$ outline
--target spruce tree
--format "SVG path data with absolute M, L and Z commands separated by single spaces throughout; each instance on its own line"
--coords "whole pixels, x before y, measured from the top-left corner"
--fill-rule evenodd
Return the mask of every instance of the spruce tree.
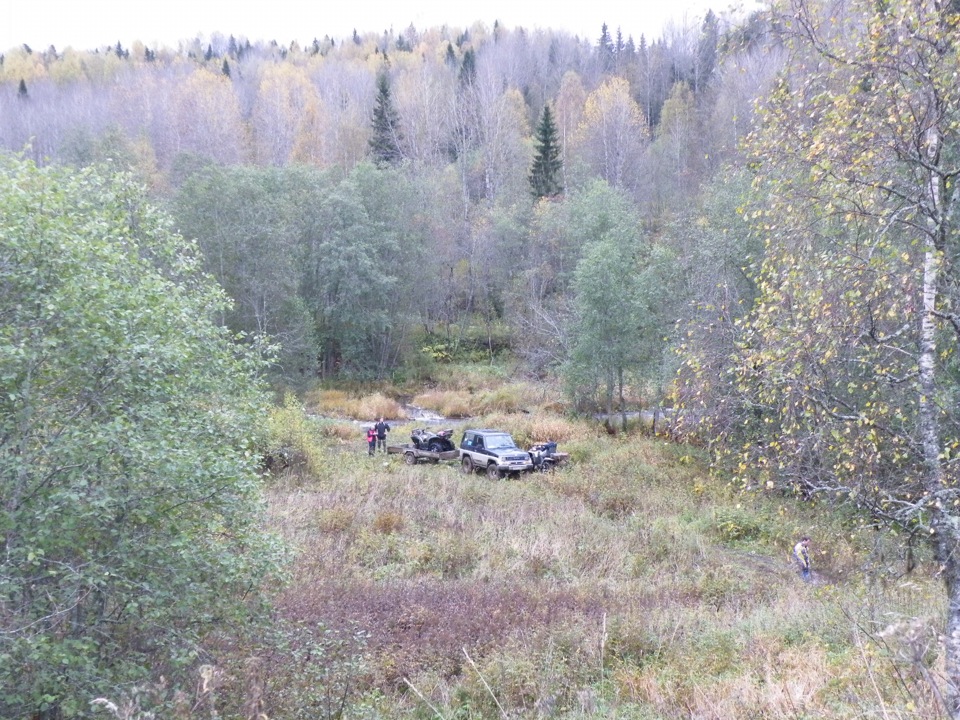
M 537 127 L 535 139 L 536 151 L 529 178 L 532 193 L 535 198 L 548 197 L 553 197 L 562 193 L 563 189 L 561 178 L 562 164 L 557 129 L 548 104 L 543 111 L 540 122 Z
M 399 163 L 402 159 L 400 127 L 398 114 L 393 106 L 390 92 L 389 79 L 386 72 L 381 72 L 377 79 L 378 92 L 373 113 L 372 128 L 373 134 L 369 142 L 375 163 L 379 165 L 391 165 Z
M 24 79 L 21 78 L 19 83 L 18 92 L 18 97 L 25 100 L 29 97 L 27 87 Z
M 464 52 L 461 66 L 458 78 L 460 84 L 464 86 L 472 84 L 476 74 L 475 58 L 475 54 L 472 47 Z
M 603 72 L 610 72 L 614 66 L 615 47 L 609 32 L 607 24 L 603 22 L 601 30 L 601 35 L 597 44 L 598 59 Z

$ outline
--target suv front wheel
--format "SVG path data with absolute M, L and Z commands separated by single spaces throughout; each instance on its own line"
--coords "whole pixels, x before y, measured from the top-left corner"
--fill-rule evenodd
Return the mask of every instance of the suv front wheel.
M 472 474 L 473 470 L 474 470 L 472 461 L 469 456 L 463 456 L 461 463 L 461 472 L 466 475 Z
M 500 472 L 500 471 L 495 463 L 490 463 L 486 469 L 487 477 L 490 479 L 500 479 L 504 477 L 504 474 Z

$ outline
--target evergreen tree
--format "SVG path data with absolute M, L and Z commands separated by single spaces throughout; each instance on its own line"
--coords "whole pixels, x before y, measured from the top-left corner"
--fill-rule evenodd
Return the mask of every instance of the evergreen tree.
M 475 55 L 473 49 L 467 49 L 464 53 L 458 79 L 461 85 L 471 85 L 476 74 Z
M 561 179 L 562 169 L 562 161 L 560 157 L 560 149 L 557 130 L 549 105 L 545 105 L 544 109 L 536 131 L 536 151 L 529 179 L 532 193 L 535 198 L 552 197 L 560 194 L 563 190 Z
M 373 113 L 373 119 L 372 123 L 373 135 L 370 140 L 370 144 L 375 162 L 379 165 L 391 165 L 396 164 L 404 157 L 401 148 L 401 140 L 399 118 L 393 106 L 390 90 L 389 79 L 386 72 L 380 72 L 377 82 L 378 92 Z
M 609 32 L 607 24 L 603 22 L 601 31 L 601 35 L 597 43 L 598 59 L 602 72 L 610 72 L 613 68 L 615 51 L 614 44 Z
M 713 75 L 717 62 L 720 32 L 718 19 L 712 11 L 708 11 L 704 19 L 701 32 L 696 51 L 693 76 L 693 89 L 695 94 L 699 96 Z
M 229 78 L 231 75 L 230 65 L 229 64 L 227 58 L 224 58 L 222 65 L 222 74 Z
M 25 100 L 29 97 L 25 80 L 21 78 L 18 89 L 18 97 Z

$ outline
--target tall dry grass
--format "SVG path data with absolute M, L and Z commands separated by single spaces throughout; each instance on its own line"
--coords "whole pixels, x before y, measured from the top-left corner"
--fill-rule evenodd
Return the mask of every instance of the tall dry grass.
M 554 393 L 546 392 L 531 383 L 511 383 L 487 388 L 462 387 L 452 388 L 439 388 L 416 394 L 412 401 L 414 405 L 432 410 L 446 417 L 457 418 L 485 416 L 495 413 L 506 414 L 525 412 L 536 412 L 544 407 L 555 410 L 563 405 Z
M 352 394 L 342 390 L 318 389 L 308 392 L 305 399 L 307 409 L 316 414 L 360 420 L 374 420 L 381 417 L 391 420 L 401 420 L 407 417 L 399 402 L 380 393 L 366 394 Z
M 500 481 L 460 474 L 455 464 L 407 466 L 392 456 L 366 457 L 361 442 L 342 444 L 320 435 L 324 453 L 337 459 L 322 478 L 295 486 L 276 483 L 270 493 L 271 524 L 299 551 L 280 610 L 289 620 L 347 627 L 356 622 L 370 635 L 352 706 L 356 717 L 513 717 L 758 718 L 846 718 L 861 715 L 864 708 L 884 707 L 889 717 L 934 717 L 933 697 L 923 678 L 940 670 L 941 660 L 930 638 L 943 606 L 940 588 L 927 564 L 903 579 L 895 542 L 863 527 L 855 518 L 815 511 L 784 497 L 743 496 L 709 478 L 694 449 L 666 445 L 662 439 L 602 435 L 591 425 L 540 412 L 484 415 L 476 423 L 510 430 L 521 444 L 553 438 L 575 461 L 558 472 Z M 817 585 L 803 585 L 790 566 L 789 549 L 799 534 L 813 534 Z

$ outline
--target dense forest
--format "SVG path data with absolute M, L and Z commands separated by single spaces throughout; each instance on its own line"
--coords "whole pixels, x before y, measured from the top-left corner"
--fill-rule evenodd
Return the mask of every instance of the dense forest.
M 299 392 L 336 383 L 429 382 L 445 363 L 510 361 L 515 376 L 562 383 L 567 411 L 614 413 L 644 407 L 673 407 L 673 438 L 705 447 L 716 474 L 740 488 L 847 507 L 929 549 L 948 592 L 942 709 L 960 718 L 960 500 L 956 462 L 960 448 L 956 181 L 960 171 L 959 8 L 947 0 L 789 0 L 745 18 L 708 14 L 693 26 L 667 28 L 658 39 L 623 37 L 613 17 L 592 39 L 500 26 L 417 28 L 289 45 L 215 36 L 173 48 L 111 45 L 93 51 L 12 47 L 0 57 L 0 147 L 4 148 L 0 272 L 0 369 L 6 553 L 1 581 L 6 667 L 86 664 L 76 674 L 95 676 L 106 653 L 178 645 L 129 621 L 130 602 L 156 627 L 188 637 L 194 616 L 223 618 L 238 610 L 225 600 L 276 570 L 272 541 L 256 529 L 256 425 L 267 387 L 245 376 Z M 171 544 L 185 549 L 165 576 L 211 578 L 187 591 L 165 578 L 159 597 L 116 586 L 134 561 L 157 569 Z M 32 687 L 7 668 L 0 678 L 51 718 L 83 714 L 82 708 L 48 701 L 49 676 Z M 62 559 L 84 546 L 109 554 L 118 535 L 131 547 L 101 580 Z M 37 520 L 82 498 L 85 504 L 63 534 L 51 538 Z M 142 476 L 171 484 L 171 503 L 137 489 Z M 111 668 L 118 684 L 137 675 L 136 658 Z M 96 615 L 106 646 L 86 638 L 85 623 Z M 191 444 L 177 449 L 167 437 L 190 427 Z M 225 489 L 215 499 L 203 494 L 208 483 Z M 156 514 L 176 519 L 159 529 Z
M 207 267 L 236 303 L 224 320 L 233 330 L 268 336 L 282 346 L 278 369 L 289 382 L 340 376 L 383 378 L 435 355 L 514 350 L 539 374 L 569 364 L 576 393 L 589 401 L 599 393 L 612 405 L 611 376 L 654 402 L 671 369 L 664 345 L 700 288 L 728 283 L 739 270 L 719 264 L 710 278 L 703 243 L 691 233 L 720 235 L 725 218 L 740 200 L 727 190 L 728 206 L 704 209 L 703 200 L 721 168 L 739 164 L 738 144 L 752 124 L 754 99 L 765 94 L 782 60 L 764 15 L 732 27 L 709 12 L 699 26 L 674 28 L 655 41 L 635 40 L 603 26 L 591 42 L 557 32 L 477 26 L 319 40 L 304 48 L 216 37 L 177 49 L 112 46 L 89 52 L 14 48 L 3 55 L 0 145 L 42 163 L 87 164 L 102 161 L 133 172 L 171 212 L 181 233 L 199 242 Z M 610 296 L 588 290 L 608 269 L 613 262 L 630 277 Z M 553 156 L 546 188 L 531 183 L 533 159 L 545 147 Z M 613 356 L 600 359 L 592 349 L 602 342 Z M 605 243 L 583 266 L 593 240 Z M 742 248 L 734 247 L 730 256 L 742 265 Z

